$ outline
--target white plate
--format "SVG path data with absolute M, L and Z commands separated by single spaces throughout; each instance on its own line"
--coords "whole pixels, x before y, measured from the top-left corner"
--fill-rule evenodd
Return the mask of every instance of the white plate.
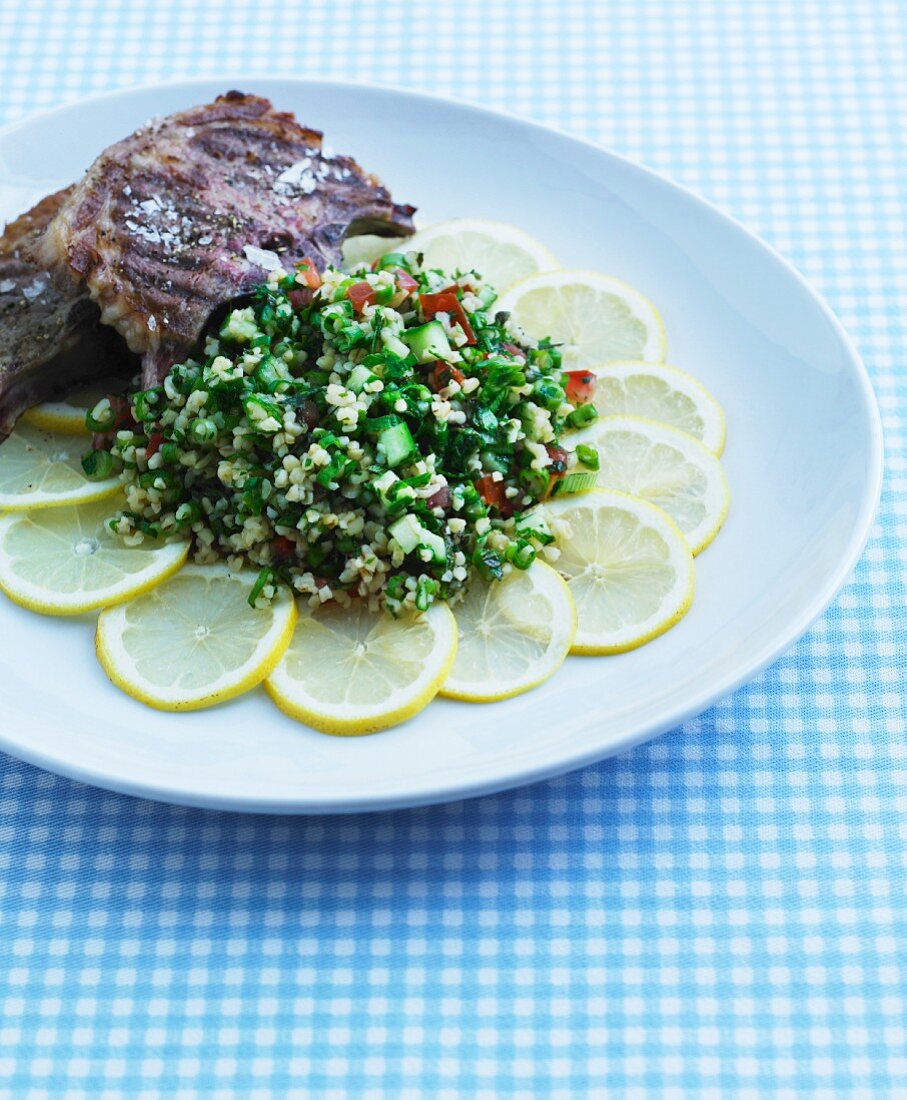
M 496 790 L 568 771 L 670 729 L 746 681 L 798 638 L 832 599 L 862 552 L 880 488 L 881 440 L 877 409 L 865 370 L 843 330 L 813 291 L 783 260 L 727 217 L 673 183 L 591 145 L 511 117 L 404 92 L 311 82 L 257 78 L 140 89 L 84 102 L 23 122 L 0 134 L 0 217 L 16 215 L 34 199 L 76 178 L 102 148 L 154 116 L 201 103 L 232 86 L 266 95 L 384 178 L 398 200 L 418 203 L 420 224 L 458 215 L 507 220 L 537 235 L 566 265 L 596 269 L 625 278 L 657 302 L 666 321 L 670 361 L 699 377 L 720 399 L 729 418 L 726 466 L 733 494 L 732 512 L 720 537 L 697 561 L 697 597 L 681 625 L 642 650 L 613 658 L 572 658 L 543 688 L 504 703 L 476 706 L 439 700 L 406 726 L 364 739 L 326 738 L 281 716 L 260 691 L 212 711 L 176 716 L 152 712 L 113 689 L 94 660 L 91 621 L 46 620 L 0 601 L 0 746 L 17 756 L 92 784 L 187 804 L 258 811 L 347 811 L 416 805 Z

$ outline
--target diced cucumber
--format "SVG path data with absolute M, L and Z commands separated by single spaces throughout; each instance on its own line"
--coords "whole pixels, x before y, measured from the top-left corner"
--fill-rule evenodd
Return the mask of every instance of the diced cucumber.
M 387 328 L 381 330 L 380 337 L 386 349 L 403 360 L 410 354 L 410 348 Z
M 395 426 L 401 422 L 401 418 L 394 413 L 366 419 L 365 424 L 366 431 L 379 434 L 386 429 Z
M 398 482 L 391 487 L 387 494 L 387 499 L 396 506 L 405 505 L 410 503 L 414 500 L 416 495 L 414 490 L 410 485 Z
M 428 549 L 432 556 L 432 560 L 437 563 L 443 563 L 446 559 L 446 548 L 443 538 L 424 528 L 412 514 L 406 514 L 388 528 L 388 532 L 397 542 L 407 555 L 420 548 Z
M 571 494 L 586 491 L 595 487 L 597 483 L 597 474 L 593 472 L 572 472 L 554 481 L 552 488 L 552 496 Z
M 420 542 L 420 546 L 427 548 L 432 554 L 433 561 L 437 563 L 443 563 L 446 559 L 446 549 L 443 538 L 434 533 L 422 528 Z
M 481 452 L 480 458 L 482 465 L 482 469 L 490 472 L 495 471 L 505 474 L 509 474 L 513 460 L 512 456 L 504 455 L 488 450 Z
M 417 357 L 420 363 L 449 358 L 451 354 L 451 348 L 442 324 L 438 321 L 432 320 L 422 325 L 401 333 L 402 340 Z
M 544 545 L 548 545 L 554 541 L 554 537 L 544 517 L 537 513 L 531 512 L 517 518 L 515 524 L 517 534 L 523 538 L 533 538 Z
M 399 481 L 398 475 L 391 470 L 387 470 L 379 477 L 374 480 L 373 484 L 374 488 L 378 490 L 381 495 L 386 496 L 394 483 Z
M 415 443 L 407 423 L 401 422 L 381 431 L 378 438 L 378 445 L 384 453 L 388 467 L 395 467 L 403 464 L 412 457 L 416 450 Z
M 369 383 L 376 380 L 374 373 L 362 364 L 357 364 L 351 372 L 348 379 L 348 388 L 357 394 L 361 393 L 365 386 Z
M 424 531 L 415 516 L 406 514 L 388 528 L 388 533 L 397 541 L 404 553 L 411 553 L 420 545 Z

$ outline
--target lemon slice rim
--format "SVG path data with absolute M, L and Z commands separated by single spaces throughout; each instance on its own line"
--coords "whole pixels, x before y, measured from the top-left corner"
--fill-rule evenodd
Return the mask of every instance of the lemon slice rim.
M 282 657 L 292 637 L 296 621 L 296 601 L 289 590 L 281 586 L 273 600 L 265 610 L 248 608 L 249 615 L 268 613 L 275 617 L 275 623 L 256 648 L 254 658 L 241 667 L 243 674 L 238 680 L 226 675 L 203 695 L 183 693 L 167 696 L 157 687 L 148 691 L 146 680 L 128 675 L 119 667 L 110 643 L 115 636 L 114 627 L 123 623 L 125 615 L 137 600 L 129 600 L 103 609 L 98 617 L 95 633 L 95 651 L 99 662 L 109 680 L 128 696 L 156 710 L 173 713 L 202 710 L 227 702 L 249 692 L 262 683 Z M 203 578 L 206 583 L 217 583 L 218 579 L 242 584 L 245 591 L 249 591 L 257 575 L 251 570 L 231 570 L 222 562 L 201 565 L 189 564 L 172 576 Z M 154 585 L 140 595 L 146 596 L 163 585 Z M 259 651 L 265 648 L 265 640 L 269 645 L 263 656 Z M 278 617 L 277 612 L 283 613 L 283 623 Z
M 693 603 L 696 589 L 694 557 L 680 528 L 664 510 L 642 498 L 617 490 L 595 488 L 579 494 L 551 499 L 538 506 L 545 513 L 563 512 L 595 497 L 604 503 L 604 497 L 612 507 L 619 507 L 647 516 L 652 524 L 661 529 L 662 536 L 667 533 L 666 543 L 682 552 L 680 556 L 686 565 L 687 584 L 683 587 L 684 596 L 669 615 L 650 629 L 621 642 L 604 644 L 579 640 L 582 632 L 582 602 L 574 598 L 577 612 L 577 632 L 570 654 L 577 656 L 612 656 L 633 651 L 664 635 L 685 617 Z M 565 578 L 568 588 L 572 578 Z
M 647 336 L 642 362 L 663 363 L 667 356 L 667 339 L 665 323 L 654 301 L 628 281 L 620 277 L 584 268 L 560 268 L 552 270 L 536 272 L 519 280 L 502 293 L 495 304 L 496 309 L 514 314 L 517 295 L 526 291 L 528 283 L 534 280 L 539 281 L 539 287 L 544 290 L 547 286 L 557 290 L 556 284 L 567 285 L 571 281 L 577 285 L 594 286 L 620 297 L 628 304 L 633 315 L 645 325 Z M 592 365 L 608 365 L 612 362 L 621 362 L 626 360 L 591 359 L 589 366 L 578 364 L 567 369 L 590 369 Z M 645 353 L 650 350 L 651 358 Z M 520 324 L 518 315 L 515 320 Z
M 403 251 L 421 251 L 423 244 L 446 234 L 454 238 L 459 233 L 471 231 L 479 235 L 484 234 L 489 240 L 502 244 L 517 245 L 538 264 L 537 270 L 502 287 L 497 285 L 492 277 L 486 272 L 479 270 L 479 274 L 491 284 L 500 296 L 507 293 L 526 279 L 542 274 L 562 270 L 562 266 L 558 258 L 550 248 L 529 232 L 511 223 L 488 218 L 457 217 L 436 222 L 419 229 L 404 242 Z
M 399 725 L 420 713 L 438 694 L 441 685 L 446 678 L 456 656 L 458 640 L 456 620 L 446 602 L 437 600 L 419 617 L 424 620 L 429 616 L 445 620 L 443 630 L 447 632 L 447 646 L 438 664 L 424 680 L 416 680 L 419 690 L 403 701 L 383 711 L 369 713 L 362 707 L 355 716 L 343 717 L 335 711 L 331 713 L 299 701 L 299 694 L 294 698 L 286 685 L 301 683 L 287 674 L 283 668 L 283 657 L 288 654 L 295 638 L 295 632 L 284 654 L 264 682 L 264 688 L 278 709 L 288 717 L 326 735 L 347 737 L 364 736 L 383 731 Z M 311 617 L 312 609 L 304 606 L 297 625 L 301 625 L 305 616 Z M 386 611 L 380 610 L 374 614 L 390 617 Z M 333 608 L 332 611 L 343 612 L 344 608 Z
M 36 613 L 56 617 L 69 617 L 83 614 L 123 603 L 146 593 L 184 568 L 190 551 L 190 541 L 182 539 L 172 539 L 155 546 L 152 552 L 156 554 L 145 569 L 126 575 L 117 585 L 98 591 L 92 598 L 79 600 L 74 597 L 81 589 L 67 596 L 57 590 L 53 599 L 47 597 L 48 589 L 21 578 L 8 568 L 9 560 L 5 552 L 5 542 L 8 532 L 15 526 L 32 522 L 29 511 L 15 511 L 0 515 L 0 591 L 15 604 Z M 136 552 L 149 552 L 149 547 L 143 546 L 134 548 Z M 156 561 L 164 563 L 155 568 Z M 71 505 L 75 511 L 80 505 Z
M 48 432 L 58 432 L 62 434 L 89 437 L 93 434 L 85 422 L 86 415 L 97 401 L 112 394 L 125 396 L 132 380 L 115 374 L 109 374 L 98 378 L 88 379 L 71 387 L 69 393 L 58 400 L 40 402 L 22 413 L 21 420 L 30 426 Z M 90 404 L 73 404 L 71 396 L 92 390 Z
M 84 481 L 69 490 L 53 492 L 39 490 L 11 493 L 0 488 L 0 510 L 5 513 L 20 513 L 29 511 L 91 503 L 114 496 L 122 486 L 117 476 L 93 482 L 83 475 Z M 30 424 L 24 424 L 27 430 L 50 440 L 59 435 L 68 446 L 80 442 L 85 438 L 75 433 L 55 432 Z M 21 419 L 0 446 L 0 466 L 3 461 L 4 449 L 11 439 L 17 441 L 23 438 L 21 431 L 22 426 Z M 68 467 L 71 473 L 77 473 L 74 467 Z
M 720 460 L 723 455 L 727 439 L 727 421 L 723 408 L 715 396 L 699 379 L 689 372 L 666 362 L 649 362 L 642 360 L 616 360 L 586 368 L 599 379 L 608 375 L 627 376 L 637 373 L 661 377 L 668 382 L 675 380 L 682 384 L 676 387 L 679 392 L 692 391 L 713 414 L 713 421 L 718 427 L 716 441 L 710 444 L 673 424 L 650 417 L 643 417 L 628 413 L 605 414 L 600 421 L 615 416 L 636 417 L 671 428 L 693 438 Z
M 704 465 L 710 468 L 722 492 L 722 503 L 716 519 L 697 540 L 693 540 L 675 523 L 684 535 L 694 557 L 702 553 L 716 538 L 728 516 L 731 502 L 730 485 L 721 460 L 690 434 L 655 420 L 629 415 L 617 415 L 609 417 L 602 417 L 590 426 L 564 438 L 575 444 L 586 443 L 594 446 L 599 433 L 606 428 L 617 428 L 623 425 L 635 426 L 640 425 L 671 437 L 667 442 L 676 444 L 678 449 L 688 448 L 700 452 L 705 460 Z M 599 484 L 596 489 L 618 492 L 643 500 L 667 514 L 666 510 L 643 497 Z
M 0 510 L 5 514 L 23 514 L 29 512 L 96 502 L 113 497 L 122 486 L 118 478 L 93 482 L 87 481 L 87 485 L 92 487 L 93 492 L 81 494 L 76 490 L 73 495 L 65 497 L 55 497 L 51 495 L 51 498 L 29 496 L 27 500 L 12 498 L 0 492 Z
M 92 434 L 85 425 L 85 414 L 87 410 L 74 405 L 66 401 L 46 401 L 33 406 L 22 413 L 21 420 L 29 426 L 43 431 L 90 438 Z
M 543 583 L 551 585 L 551 591 L 558 591 L 565 597 L 564 608 L 569 612 L 570 618 L 566 641 L 560 653 L 539 677 L 513 686 L 502 692 L 480 692 L 459 687 L 449 687 L 456 662 L 451 666 L 451 673 L 445 681 L 439 693 L 443 698 L 470 703 L 491 703 L 513 698 L 534 689 L 547 681 L 559 671 L 570 652 L 577 630 L 577 610 L 568 584 L 557 570 L 542 560 L 538 558 L 526 571 L 514 570 L 503 582 L 495 581 L 486 582 L 493 593 L 498 585 L 507 583 L 509 579 L 527 579 L 546 577 Z M 456 604 L 452 609 L 456 619 Z M 459 656 L 463 646 L 459 646 L 457 656 Z

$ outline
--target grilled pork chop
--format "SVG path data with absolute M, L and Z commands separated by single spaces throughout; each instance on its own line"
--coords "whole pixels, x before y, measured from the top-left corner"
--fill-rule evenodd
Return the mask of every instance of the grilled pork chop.
M 101 310 L 102 320 L 118 329 L 132 350 L 143 355 L 143 382 L 154 386 L 199 340 L 212 311 L 262 283 L 276 255 L 287 269 L 308 256 L 319 266 L 340 261 L 340 246 L 345 236 L 364 232 L 399 236 L 413 233 L 412 207 L 394 205 L 387 190 L 352 159 L 324 151 L 320 132 L 302 127 L 292 115 L 275 111 L 267 99 L 231 91 L 214 102 L 154 121 L 101 154 L 68 197 L 35 248 L 34 255 L 49 268 L 71 272 L 84 281 Z
M 100 326 L 100 313 L 84 287 L 71 278 L 53 280 L 48 272 L 27 256 L 29 246 L 57 213 L 72 189 L 66 189 L 43 199 L 35 207 L 7 225 L 0 239 L 0 441 L 6 438 L 21 412 L 39 402 L 61 396 L 75 384 L 136 368 L 121 338 L 113 330 Z

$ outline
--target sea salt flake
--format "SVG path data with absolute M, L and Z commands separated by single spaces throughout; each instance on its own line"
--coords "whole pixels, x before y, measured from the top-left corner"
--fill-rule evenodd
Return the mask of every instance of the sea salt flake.
M 282 171 L 275 181 L 273 189 L 279 193 L 291 191 L 309 195 L 316 189 L 317 183 L 315 174 L 312 169 L 312 162 L 310 158 L 304 158 Z
M 277 178 L 276 182 L 281 184 L 294 185 L 298 184 L 303 174 L 311 169 L 311 161 L 309 157 L 296 162 L 280 173 Z
M 126 219 L 125 223 L 130 232 L 150 243 L 157 244 L 163 243 L 168 246 L 174 243 L 172 239 L 162 237 L 161 233 L 156 227 L 140 225 L 130 219 Z
M 278 269 L 282 267 L 281 260 L 275 252 L 262 249 L 252 245 L 246 244 L 243 249 L 244 254 L 249 261 L 265 270 L 269 271 Z
M 31 301 L 41 296 L 48 286 L 48 279 L 44 276 L 38 276 L 30 283 L 22 288 L 23 295 L 27 300 Z
M 16 286 L 16 281 L 12 279 L 9 279 L 0 281 L 0 293 L 8 293 L 14 290 Z

